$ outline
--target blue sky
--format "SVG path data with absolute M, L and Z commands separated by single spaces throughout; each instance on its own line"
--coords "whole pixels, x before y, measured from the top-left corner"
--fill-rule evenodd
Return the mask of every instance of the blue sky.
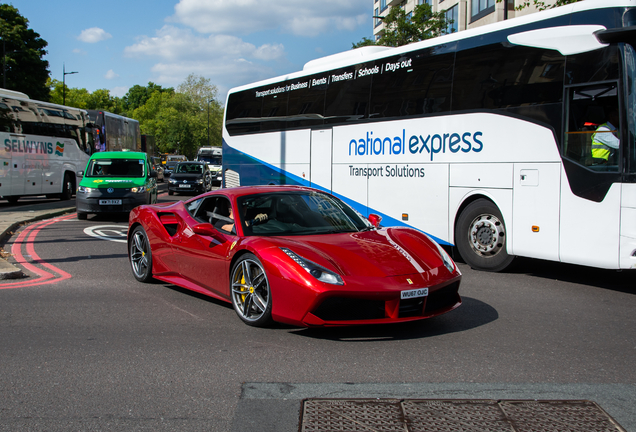
M 48 42 L 47 57 L 52 78 L 63 81 L 63 70 L 79 73 L 65 76 L 67 87 L 84 88 L 91 92 L 97 89 L 108 89 L 113 96 L 123 96 L 132 85 L 146 85 L 151 81 L 164 87 L 177 87 L 191 73 L 207 78 L 219 89 L 219 98 L 224 104 L 227 91 L 232 87 L 300 70 L 307 61 L 351 49 L 351 45 L 365 37 L 372 37 L 372 0 L 105 0 L 101 1 L 73 0 L 8 0 L 29 22 L 29 26 Z

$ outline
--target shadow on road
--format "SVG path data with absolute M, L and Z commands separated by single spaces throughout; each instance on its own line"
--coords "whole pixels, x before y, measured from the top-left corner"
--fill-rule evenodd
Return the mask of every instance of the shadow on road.
M 621 270 L 623 271 L 601 269 L 577 265 L 525 258 L 517 258 L 511 268 L 508 272 L 512 274 L 525 274 L 531 276 L 553 280 L 556 280 L 602 288 L 627 293 L 636 294 L 636 270 Z
M 459 308 L 446 314 L 431 319 L 406 323 L 347 327 L 319 328 L 304 328 L 290 331 L 291 334 L 310 338 L 323 339 L 346 342 L 371 342 L 381 340 L 401 340 L 418 339 L 465 331 L 482 326 L 498 319 L 498 312 L 491 306 L 479 300 L 468 297 L 462 297 L 463 303 Z

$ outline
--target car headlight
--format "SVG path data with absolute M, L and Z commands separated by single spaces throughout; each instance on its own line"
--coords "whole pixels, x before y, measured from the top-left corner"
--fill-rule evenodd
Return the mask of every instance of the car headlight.
M 431 237 L 424 233 L 428 238 L 437 248 L 440 254 L 444 265 L 452 274 L 455 270 L 460 273 L 459 269 L 456 266 L 453 260 L 443 248 L 434 240 Z
M 302 267 L 310 274 L 318 280 L 327 283 L 337 285 L 344 285 L 342 278 L 337 274 L 313 262 L 303 258 L 287 248 L 279 248 L 284 252 L 293 260 Z
M 176 184 L 177 182 L 178 181 L 174 179 L 170 179 L 169 182 L 171 184 Z
M 204 182 L 204 180 L 202 179 L 197 179 L 197 183 L 199 184 L 203 184 Z
M 81 186 L 78 187 L 78 192 L 83 193 L 90 193 L 97 189 L 96 188 L 92 188 Z
M 131 192 L 136 193 L 142 193 L 146 192 L 146 187 L 142 186 L 143 187 L 133 187 L 131 190 Z

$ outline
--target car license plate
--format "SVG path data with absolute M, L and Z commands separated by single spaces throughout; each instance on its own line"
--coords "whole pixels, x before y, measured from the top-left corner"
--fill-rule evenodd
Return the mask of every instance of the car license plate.
M 401 291 L 401 299 L 408 299 L 428 296 L 428 288 L 420 288 L 418 289 L 417 289 Z
M 103 200 L 99 200 L 99 204 L 102 205 L 120 205 L 122 204 L 122 200 L 120 199 L 109 199 L 111 200 L 101 199 Z
M 190 188 L 190 185 L 188 184 L 180 184 L 179 187 L 182 188 Z

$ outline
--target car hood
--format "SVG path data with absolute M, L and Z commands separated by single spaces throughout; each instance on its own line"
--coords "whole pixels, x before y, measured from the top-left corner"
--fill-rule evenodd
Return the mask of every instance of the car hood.
M 285 247 L 305 258 L 332 270 L 336 271 L 344 276 L 379 277 L 387 277 L 420 273 L 425 273 L 444 265 L 436 245 L 423 234 L 415 230 L 407 228 L 387 228 L 378 230 L 362 232 L 295 237 L 279 237 L 276 243 L 278 247 Z

